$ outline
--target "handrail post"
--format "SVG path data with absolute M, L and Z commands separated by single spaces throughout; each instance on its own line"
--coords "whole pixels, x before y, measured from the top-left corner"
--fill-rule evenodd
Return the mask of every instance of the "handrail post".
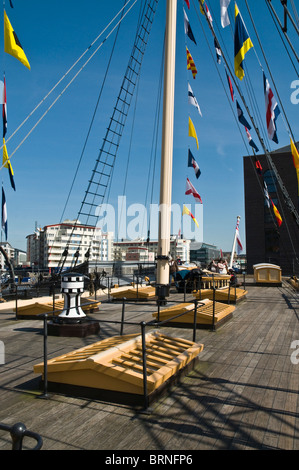
M 10 433 L 12 441 L 12 450 L 22 450 L 22 446 L 24 435 L 25 435 L 26 427 L 23 423 L 16 423 L 16 424 L 12 426 Z
M 184 302 L 186 302 L 186 279 L 184 279 Z
M 120 335 L 122 336 L 123 334 L 123 325 L 124 321 L 125 309 L 125 302 L 126 298 L 123 298 L 122 301 L 123 301 L 122 306 L 122 310 L 121 325 Z
M 43 315 L 44 321 L 44 337 L 43 346 L 44 352 L 43 350 L 44 356 L 44 393 L 41 395 L 37 397 L 39 398 L 49 399 L 48 390 L 48 379 L 47 374 L 48 376 L 47 365 L 47 336 L 48 338 L 47 329 L 47 323 L 48 315 L 47 313 Z
M 194 307 L 194 318 L 193 335 L 193 342 L 197 341 L 196 340 L 196 336 L 197 320 L 197 303 L 198 303 L 197 299 L 195 299 L 194 304 L 195 304 Z
M 16 295 L 15 300 L 16 304 L 15 311 L 16 320 L 17 319 L 18 313 L 18 295 L 17 288 L 17 284 L 15 284 L 15 291 Z
M 215 289 L 214 278 L 214 274 L 213 276 L 213 313 L 212 326 L 212 330 L 215 331 Z
M 148 404 L 147 381 L 147 373 L 146 368 L 147 370 L 146 357 L 146 347 L 145 328 L 146 324 L 143 320 L 143 322 L 141 322 L 141 326 L 142 346 L 142 350 L 143 370 L 143 381 L 144 401 L 144 410 L 146 411 L 148 408 Z

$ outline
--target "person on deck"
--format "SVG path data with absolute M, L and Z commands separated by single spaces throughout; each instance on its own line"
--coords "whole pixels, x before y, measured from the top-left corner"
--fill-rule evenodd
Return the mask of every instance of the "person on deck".
M 176 278 L 176 274 L 178 271 L 178 265 L 176 260 L 172 259 L 171 259 L 169 263 L 170 275 L 170 279 L 169 281 L 171 285 L 172 280 L 173 278 L 176 287 L 178 287 L 178 284 Z

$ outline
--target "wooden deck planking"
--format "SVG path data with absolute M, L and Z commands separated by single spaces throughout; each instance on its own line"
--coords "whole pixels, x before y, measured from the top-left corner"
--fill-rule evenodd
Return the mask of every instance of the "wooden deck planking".
M 199 356 L 199 364 L 170 393 L 151 404 L 151 414 L 145 415 L 127 406 L 107 403 L 97 400 L 51 394 L 50 400 L 37 399 L 36 378 L 32 366 L 42 360 L 42 321 L 16 321 L 0 315 L 0 339 L 4 341 L 6 348 L 6 364 L 1 367 L 1 398 L 0 421 L 10 425 L 20 420 L 25 423 L 27 428 L 40 433 L 44 441 L 43 449 L 106 449 L 117 450 L 128 449 L 177 450 L 230 449 L 299 449 L 299 432 L 298 428 L 299 406 L 298 396 L 299 366 L 290 363 L 291 341 L 299 338 L 298 317 L 298 295 L 285 286 L 281 288 L 248 286 L 247 299 L 236 307 L 233 318 L 215 332 L 207 330 L 197 330 L 197 342 L 204 343 L 204 350 Z M 120 325 L 109 325 L 102 322 L 99 336 L 84 338 L 48 338 L 49 358 L 119 333 Z M 126 321 L 152 320 L 151 313 L 156 310 L 155 304 L 126 305 Z M 100 312 L 91 316 L 98 319 L 121 320 L 121 305 L 101 303 Z M 192 330 L 169 327 L 162 330 L 167 334 L 192 340 Z M 0 449 L 10 449 L 10 441 L 6 434 L 0 433 Z M 127 324 L 124 328 L 124 334 L 136 333 L 136 328 Z M 33 393 L 25 384 L 33 380 Z M 182 296 L 172 294 L 172 298 L 181 300 Z

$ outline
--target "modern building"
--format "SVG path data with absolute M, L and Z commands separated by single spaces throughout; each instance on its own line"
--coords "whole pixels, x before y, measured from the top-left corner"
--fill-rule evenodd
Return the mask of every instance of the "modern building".
M 83 263 L 87 259 L 86 254 L 89 253 L 89 261 L 107 261 L 111 259 L 113 233 L 103 233 L 101 229 L 90 226 L 82 225 L 79 221 L 73 220 L 66 220 L 58 224 L 48 225 L 41 229 L 36 230 L 35 233 L 27 236 L 27 257 L 31 265 L 38 269 L 55 269 L 61 264 L 63 259 L 65 259 L 64 268 L 71 268 L 74 258 L 74 254 L 77 258 L 77 265 Z M 64 255 L 67 248 L 67 256 Z
M 194 242 L 192 241 L 190 245 L 190 262 L 200 263 L 201 267 L 203 268 L 207 267 L 210 262 L 214 259 L 220 259 L 220 249 L 215 246 L 210 244 L 198 242 Z
M 158 241 L 147 241 L 143 239 L 139 239 L 135 240 L 123 240 L 118 242 L 114 242 L 113 247 L 114 251 L 114 255 L 113 259 L 116 261 L 137 261 L 141 263 L 144 262 L 153 262 L 156 257 L 158 249 Z M 170 256 L 174 258 L 180 258 L 182 262 L 190 262 L 190 240 L 188 240 L 171 236 L 170 243 Z
M 245 203 L 245 221 L 246 237 L 247 273 L 253 273 L 253 265 L 265 262 L 280 265 L 283 275 L 299 274 L 299 228 L 288 207 L 274 172 L 265 155 L 257 155 L 262 168 L 260 175 L 256 169 L 254 157 L 250 156 L 243 157 L 244 171 Z M 298 212 L 298 184 L 296 172 L 293 162 L 290 145 L 270 153 L 270 156 L 293 204 Z M 268 207 L 264 191 L 264 181 L 266 184 L 270 198 L 282 217 L 282 223 L 279 227 L 276 219 L 271 201 Z

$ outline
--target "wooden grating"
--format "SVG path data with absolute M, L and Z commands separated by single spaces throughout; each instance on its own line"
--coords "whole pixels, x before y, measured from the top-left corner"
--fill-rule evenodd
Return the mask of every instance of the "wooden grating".
M 143 394 L 143 365 L 142 340 L 140 335 L 128 335 L 124 336 L 116 336 L 96 343 L 49 360 L 47 364 L 48 382 L 61 383 L 85 387 L 97 388 L 101 390 L 109 390 L 133 394 Z M 148 393 L 155 391 L 169 379 L 193 360 L 203 350 L 203 345 L 180 338 L 174 338 L 165 335 L 158 331 L 146 333 L 146 370 Z M 44 373 L 44 366 L 43 363 L 34 366 L 34 373 Z

